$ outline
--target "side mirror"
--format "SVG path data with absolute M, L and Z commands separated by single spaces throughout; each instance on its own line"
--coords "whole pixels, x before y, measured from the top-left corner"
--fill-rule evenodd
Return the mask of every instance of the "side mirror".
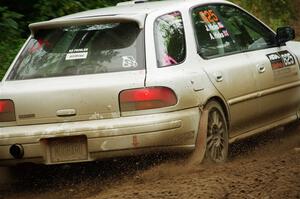
M 276 40 L 279 46 L 285 45 L 286 42 L 290 41 L 295 39 L 295 30 L 293 28 L 289 27 L 281 27 L 277 29 Z

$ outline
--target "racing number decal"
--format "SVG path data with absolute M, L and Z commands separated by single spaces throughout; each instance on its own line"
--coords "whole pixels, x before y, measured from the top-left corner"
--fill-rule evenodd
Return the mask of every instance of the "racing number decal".
M 220 21 L 219 20 L 219 19 L 215 13 L 214 14 L 213 10 L 209 9 L 210 10 L 200 11 L 199 13 L 201 17 L 206 23 L 211 23 Z
M 271 64 L 273 70 L 280 69 L 286 67 L 291 66 L 295 64 L 295 59 L 293 55 L 290 52 L 286 51 L 281 51 L 281 52 L 269 54 L 267 54 L 268 59 L 270 60 Z

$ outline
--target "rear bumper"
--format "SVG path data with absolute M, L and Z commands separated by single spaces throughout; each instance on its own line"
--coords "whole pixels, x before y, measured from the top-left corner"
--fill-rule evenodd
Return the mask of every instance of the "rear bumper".
M 99 159 L 110 158 L 120 156 L 126 156 L 156 151 L 193 149 L 195 142 L 198 127 L 198 123 L 200 116 L 198 107 L 174 112 L 140 116 L 115 118 L 115 119 L 96 120 L 88 121 L 50 124 L 24 126 L 6 127 L 0 129 L 0 165 L 10 165 L 27 162 L 47 164 L 53 164 L 49 159 L 46 153 L 46 148 L 44 140 L 55 138 L 74 136 L 85 136 L 87 140 L 88 159 L 85 161 L 91 161 Z M 17 159 L 13 158 L 9 151 L 11 146 L 15 144 L 23 145 L 24 155 L 22 159 Z M 67 161 L 59 163 L 82 162 L 80 161 Z

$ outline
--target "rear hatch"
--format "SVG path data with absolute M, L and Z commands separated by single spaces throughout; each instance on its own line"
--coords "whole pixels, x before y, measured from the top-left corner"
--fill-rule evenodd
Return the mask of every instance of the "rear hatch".
M 0 100 L 8 99 L 13 101 L 15 108 L 15 113 L 16 121 L 11 123 L 0 123 L 1 126 L 7 126 L 14 123 L 22 125 L 61 122 L 65 122 L 112 118 L 120 117 L 119 98 L 120 91 L 124 90 L 143 87 L 145 79 L 144 41 L 144 33 L 137 22 L 128 20 L 122 20 L 119 22 L 115 20 L 113 21 L 102 21 L 96 24 L 64 25 L 63 27 L 37 28 L 36 26 L 34 32 L 16 61 L 8 76 L 1 86 Z

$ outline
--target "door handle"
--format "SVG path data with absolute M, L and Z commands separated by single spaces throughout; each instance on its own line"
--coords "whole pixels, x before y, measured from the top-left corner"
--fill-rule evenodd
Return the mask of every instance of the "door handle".
M 214 72 L 215 80 L 218 82 L 222 82 L 223 80 L 223 76 L 221 72 L 216 72 L 215 74 Z
M 266 69 L 264 65 L 262 65 L 258 64 L 257 67 L 258 72 L 260 73 L 264 73 Z
M 217 83 L 218 82 L 222 82 L 223 80 L 223 76 L 222 75 L 218 75 L 216 78 Z

